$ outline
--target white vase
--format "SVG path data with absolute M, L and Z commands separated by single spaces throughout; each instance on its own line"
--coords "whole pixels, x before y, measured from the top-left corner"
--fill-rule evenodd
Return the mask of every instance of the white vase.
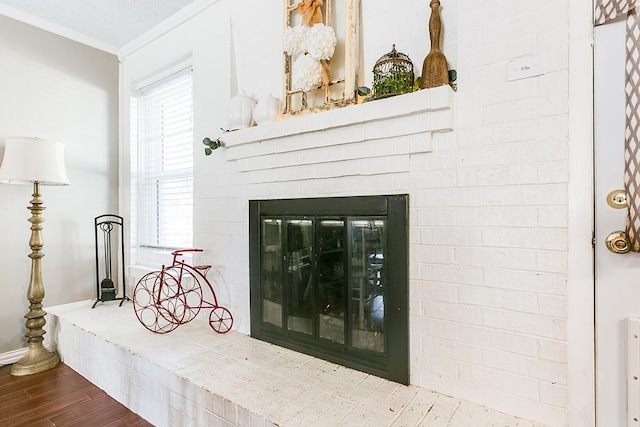
M 229 130 L 236 130 L 252 126 L 253 122 L 253 111 L 255 104 L 254 100 L 241 92 L 241 93 L 231 98 L 229 106 Z
M 254 109 L 253 115 L 254 121 L 258 124 L 272 122 L 280 120 L 282 117 L 282 111 L 280 101 L 276 98 L 269 94 L 269 95 L 261 98 L 256 105 Z

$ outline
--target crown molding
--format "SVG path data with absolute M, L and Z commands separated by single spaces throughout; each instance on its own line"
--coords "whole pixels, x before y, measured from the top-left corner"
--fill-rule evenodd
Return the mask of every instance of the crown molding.
M 0 4 L 0 14 L 15 20 L 54 34 L 91 47 L 114 55 L 118 55 L 118 48 L 112 45 L 95 39 L 46 20 L 8 6 Z
M 179 26 L 208 8 L 220 2 L 222 0 L 194 0 L 193 3 L 189 4 L 142 35 L 122 47 L 118 54 L 121 63 L 125 58 L 140 49 Z

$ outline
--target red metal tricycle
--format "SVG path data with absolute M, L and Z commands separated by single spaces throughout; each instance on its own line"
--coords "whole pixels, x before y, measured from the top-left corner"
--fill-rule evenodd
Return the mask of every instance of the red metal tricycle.
M 187 323 L 194 319 L 202 308 L 212 309 L 209 315 L 209 326 L 218 333 L 227 333 L 233 325 L 233 318 L 228 309 L 219 305 L 213 287 L 206 277 L 211 265 L 193 266 L 186 263 L 181 257 L 185 252 L 202 252 L 202 249 L 184 249 L 172 252 L 173 260 L 170 266 L 163 266 L 161 270 L 148 273 L 139 280 L 133 293 L 133 304 L 136 315 L 143 326 L 152 332 L 161 334 L 170 332 L 182 324 Z M 213 301 L 209 302 L 204 299 L 202 283 L 206 284 L 211 293 Z

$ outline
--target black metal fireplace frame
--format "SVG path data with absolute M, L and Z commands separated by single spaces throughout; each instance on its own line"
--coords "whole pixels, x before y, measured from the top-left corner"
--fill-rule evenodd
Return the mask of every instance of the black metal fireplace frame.
M 404 384 L 409 384 L 409 335 L 408 322 L 409 318 L 408 255 L 408 195 L 394 195 L 315 198 L 295 199 L 253 200 L 249 201 L 249 233 L 251 308 L 251 333 L 252 337 L 395 381 Z M 382 355 L 364 351 L 345 351 L 334 346 L 313 341 L 273 326 L 262 321 L 261 258 L 261 219 L 276 217 L 295 217 L 357 217 L 386 218 L 387 235 L 386 254 L 388 254 L 386 273 L 388 286 L 385 300 L 386 352 Z

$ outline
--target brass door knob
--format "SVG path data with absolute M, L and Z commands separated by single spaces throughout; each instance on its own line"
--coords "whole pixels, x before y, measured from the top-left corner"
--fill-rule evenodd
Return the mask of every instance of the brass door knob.
M 605 241 L 606 247 L 612 252 L 618 254 L 624 254 L 629 252 L 631 248 L 625 232 L 621 231 L 614 231 L 608 235 Z

